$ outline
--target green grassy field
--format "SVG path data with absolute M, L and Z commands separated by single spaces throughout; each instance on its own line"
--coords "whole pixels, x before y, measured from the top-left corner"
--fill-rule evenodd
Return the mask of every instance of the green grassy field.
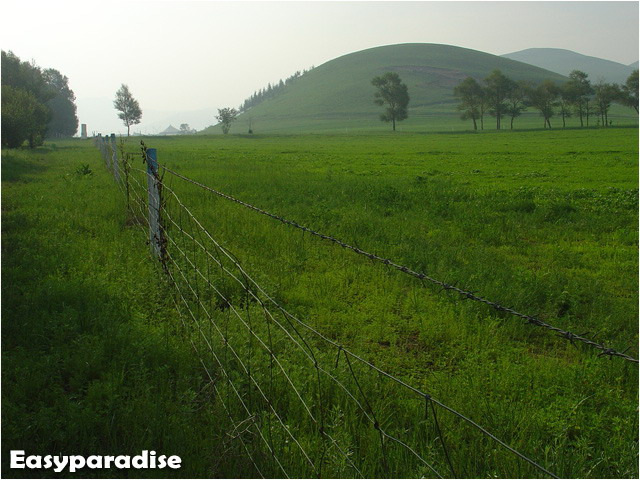
M 258 350 L 242 325 L 229 321 L 230 307 L 219 303 L 210 311 L 240 355 L 224 362 L 257 420 L 241 435 L 242 412 L 211 357 L 203 361 L 218 382 L 208 383 L 189 342 L 204 348 L 217 332 L 182 328 L 161 273 L 148 256 L 144 238 L 91 142 L 77 140 L 31 152 L 3 152 L 3 469 L 7 448 L 120 453 L 149 447 L 184 455 L 181 476 L 256 476 L 246 448 L 266 476 L 283 476 L 264 444 L 276 447 L 290 476 L 356 477 L 351 461 L 368 477 L 433 475 L 400 447 L 389 442 L 382 456 L 376 431 L 345 395 L 318 380 L 285 335 L 276 336 L 257 304 L 212 271 L 220 289 L 255 323 L 248 330 L 273 341 L 290 379 L 273 378 L 273 361 Z M 157 148 L 159 163 L 224 192 L 302 224 L 577 333 L 588 332 L 598 340 L 637 357 L 638 309 L 638 132 L 637 128 L 434 134 L 316 135 L 147 138 L 147 145 Z M 330 338 L 468 416 L 562 478 L 633 478 L 638 476 L 637 364 L 598 357 L 596 352 L 473 302 L 463 300 L 206 192 L 168 174 L 163 179 L 211 233 L 280 304 Z M 420 446 L 420 453 L 445 476 L 452 476 L 439 441 L 444 439 L 457 477 L 530 477 L 542 475 L 444 412 L 438 412 L 442 435 L 404 390 L 359 366 L 350 378 L 345 361 L 336 362 L 336 351 L 308 338 L 321 365 L 333 365 L 350 390 L 365 398 L 385 429 Z M 290 385 L 326 420 L 325 427 L 346 450 L 326 449 Z M 272 403 L 261 402 L 257 388 L 242 375 L 241 358 L 252 367 L 254 382 L 262 382 Z M 270 410 L 274 409 L 296 434 L 299 444 L 294 446 Z M 310 469 L 300 452 L 306 451 L 321 471 Z M 74 173 L 83 164 L 89 164 L 93 175 Z M 167 211 L 178 215 L 177 202 L 168 199 Z M 176 243 L 172 255 L 193 245 Z M 133 138 L 126 149 L 137 150 Z

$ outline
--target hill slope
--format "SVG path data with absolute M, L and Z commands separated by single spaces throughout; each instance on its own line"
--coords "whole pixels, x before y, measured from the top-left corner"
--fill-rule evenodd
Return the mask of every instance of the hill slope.
M 370 79 L 387 71 L 396 71 L 408 86 L 411 99 L 410 104 L 409 119 L 402 124 L 402 129 L 424 129 L 425 122 L 434 124 L 432 116 L 438 116 L 439 125 L 447 125 L 447 121 L 454 121 L 460 125 L 452 92 L 454 87 L 468 75 L 482 80 L 494 69 L 499 69 L 506 75 L 516 80 L 525 79 L 537 82 L 546 79 L 565 81 L 564 77 L 537 67 L 509 59 L 469 49 L 439 44 L 400 44 L 373 48 L 345 55 L 315 68 L 287 87 L 281 95 L 255 106 L 239 117 L 234 131 L 245 131 L 250 119 L 253 130 L 257 133 L 317 132 L 349 129 L 368 130 L 389 128 L 377 119 L 381 109 L 373 103 L 374 88 Z M 205 133 L 219 133 L 219 127 L 210 127 Z
M 537 66 L 563 75 L 567 75 L 573 70 L 581 70 L 588 73 L 592 82 L 596 82 L 602 78 L 607 82 L 624 83 L 629 75 L 637 64 L 626 65 L 616 62 L 595 57 L 583 55 L 569 50 L 552 48 L 532 48 L 503 55 L 503 57 Z

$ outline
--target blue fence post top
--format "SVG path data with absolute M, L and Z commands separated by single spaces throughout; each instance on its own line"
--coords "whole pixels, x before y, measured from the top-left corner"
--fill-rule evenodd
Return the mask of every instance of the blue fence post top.
M 157 158 L 157 150 L 154 148 L 149 148 L 146 150 L 147 162 L 147 173 L 156 174 L 158 169 Z

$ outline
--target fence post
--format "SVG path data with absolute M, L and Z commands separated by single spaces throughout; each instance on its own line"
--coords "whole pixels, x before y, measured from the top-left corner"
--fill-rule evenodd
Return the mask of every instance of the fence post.
M 129 174 L 129 154 L 125 151 L 124 142 L 121 138 L 120 145 L 120 149 L 122 170 L 124 174 L 124 178 L 126 194 L 127 206 L 127 210 L 131 212 L 130 201 L 130 197 Z
M 148 188 L 149 227 L 149 238 L 152 251 L 159 260 L 164 262 L 164 236 L 161 230 L 161 219 L 160 212 L 162 203 L 161 192 L 161 181 L 158 175 L 157 152 L 155 148 L 147 148 L 146 153 Z
M 104 152 L 103 148 L 102 135 L 100 134 L 98 134 L 96 138 L 96 143 L 100 151 L 102 157 L 104 162 Z
M 114 176 L 116 183 L 120 183 L 120 177 L 118 161 L 118 157 L 116 140 L 116 136 L 113 132 L 111 135 L 112 163 Z

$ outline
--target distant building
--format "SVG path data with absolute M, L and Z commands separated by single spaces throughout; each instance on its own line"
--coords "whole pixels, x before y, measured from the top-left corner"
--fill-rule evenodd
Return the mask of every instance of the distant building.
M 169 125 L 166 129 L 158 134 L 159 135 L 178 135 L 182 132 L 171 125 Z

